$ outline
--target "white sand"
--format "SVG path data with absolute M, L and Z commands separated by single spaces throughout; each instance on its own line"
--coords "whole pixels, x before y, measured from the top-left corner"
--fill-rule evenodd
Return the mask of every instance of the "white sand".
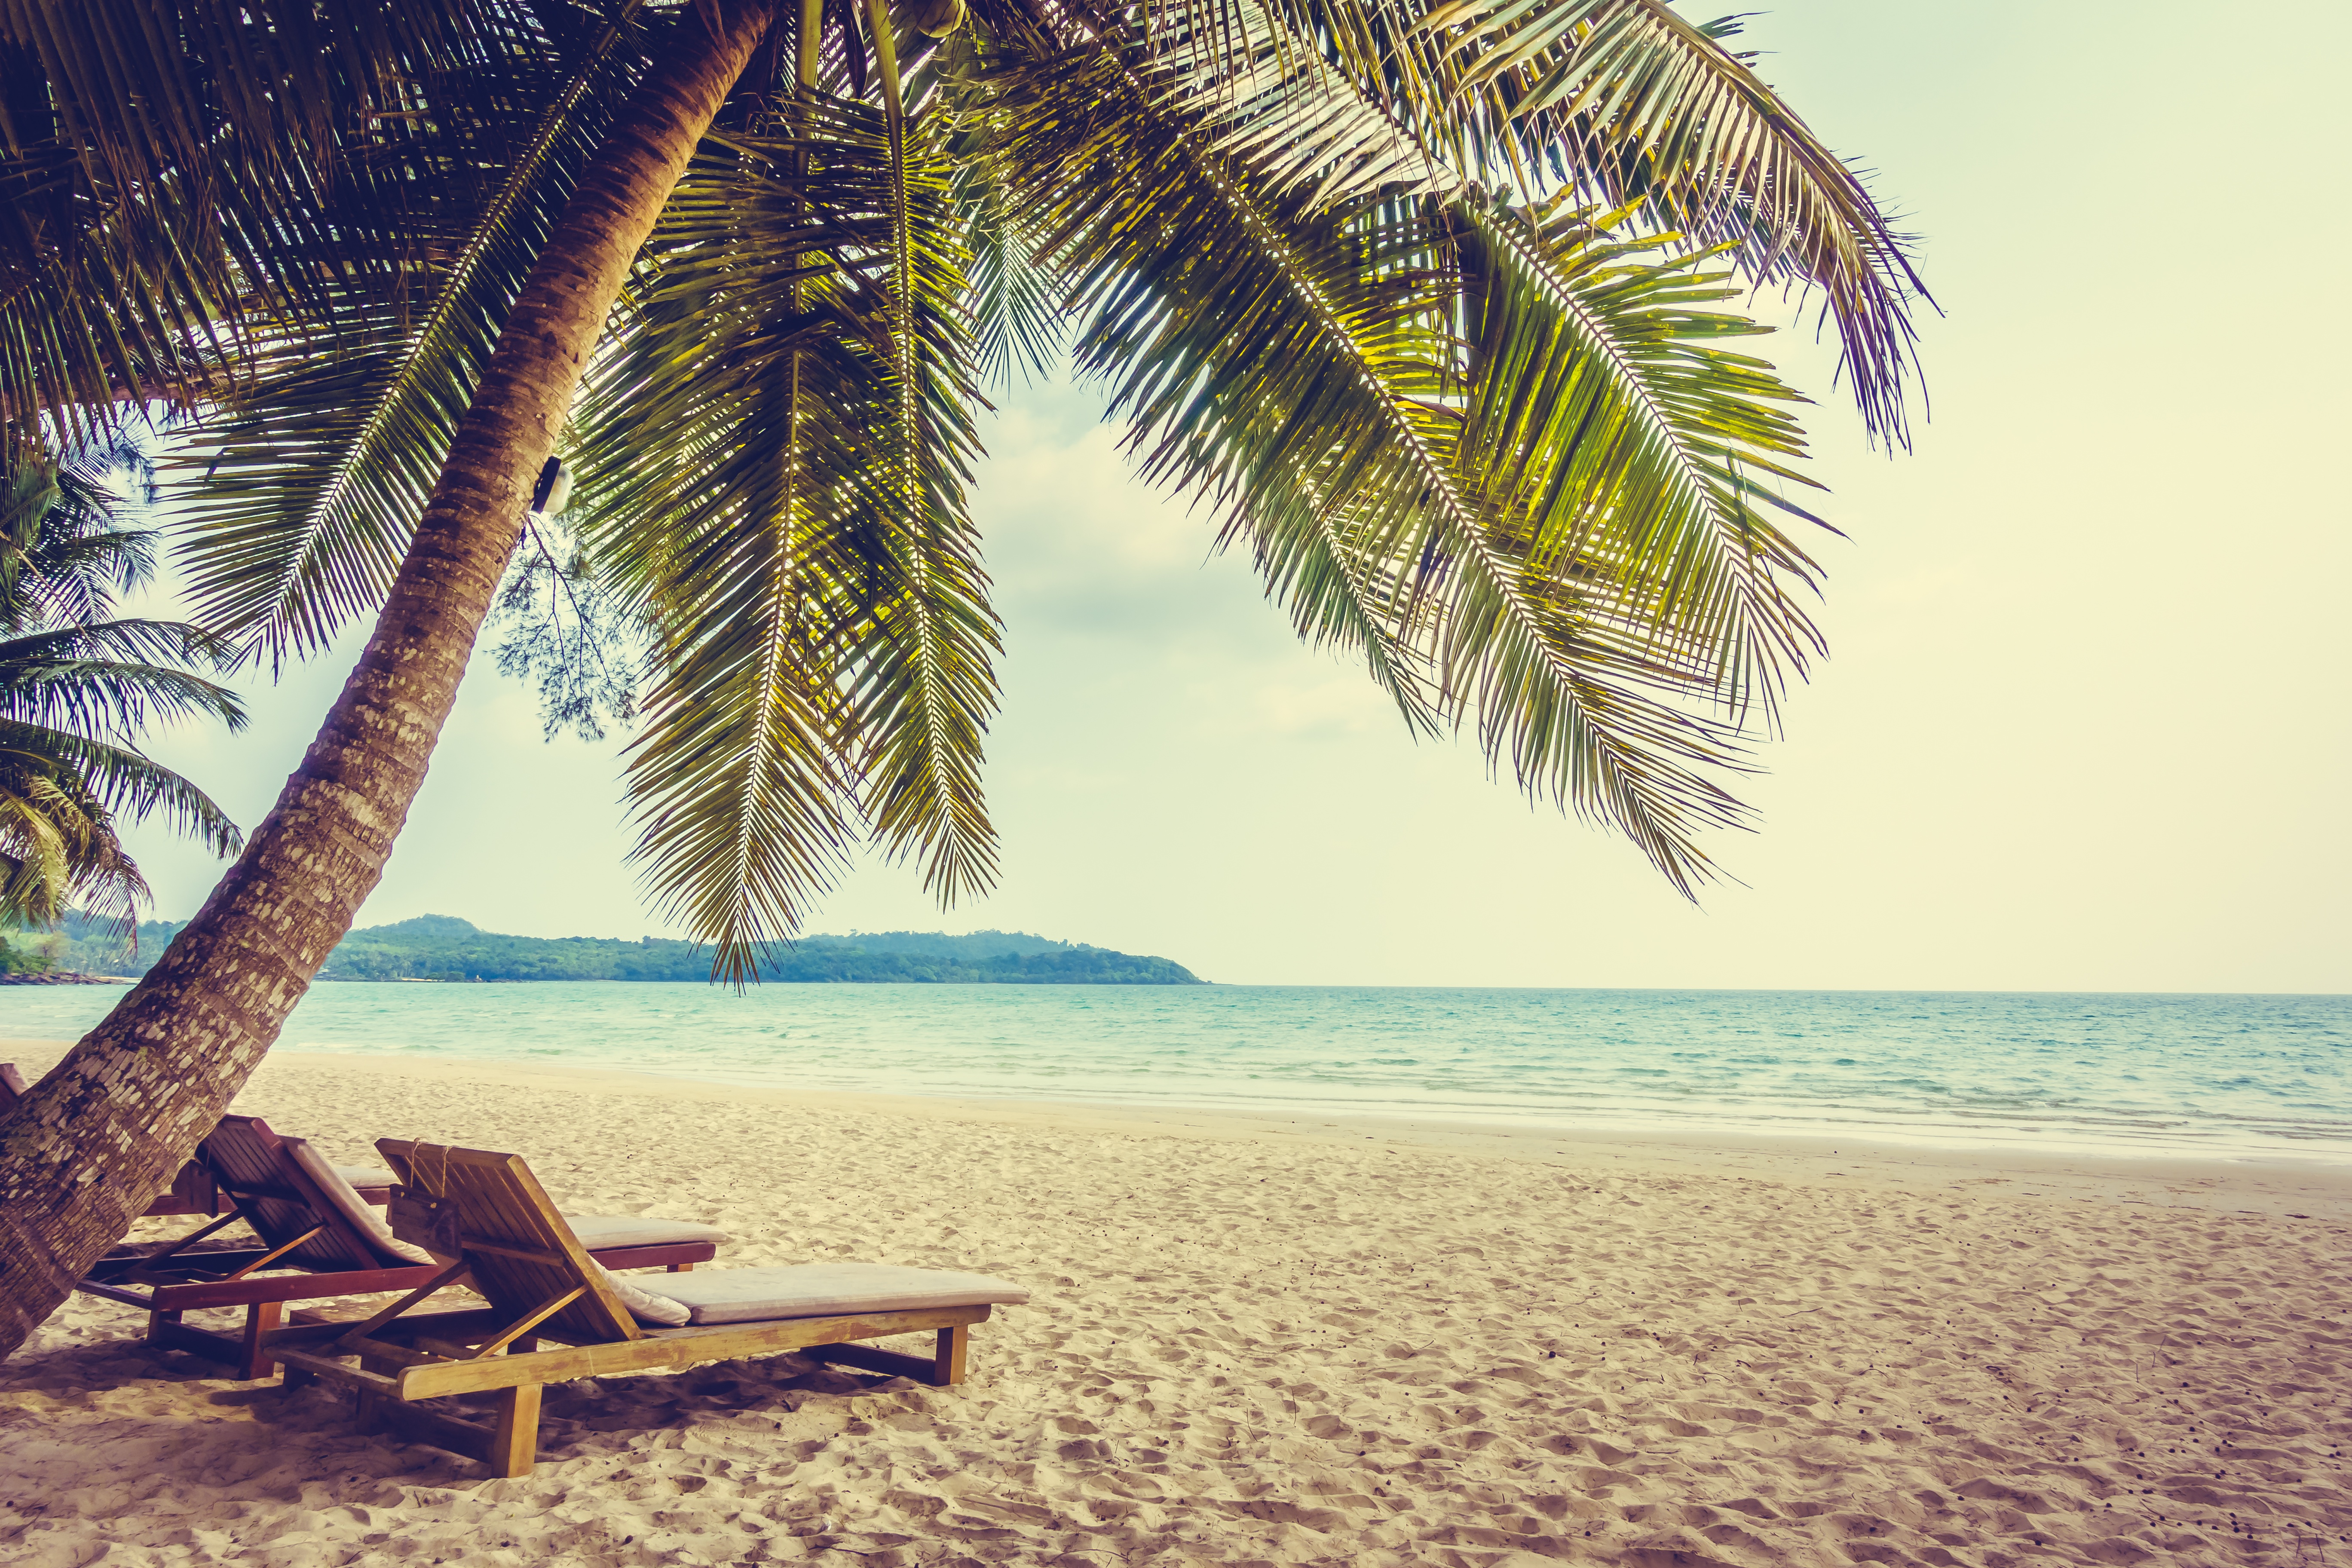
M 0 1371 L 0 1558 L 11 1563 L 1240 1563 L 2006 1564 L 2029 1563 L 2352 1564 L 2345 1443 L 2352 1435 L 2352 1194 L 2340 1173 L 2275 1169 L 2015 1162 L 1755 1143 L 1730 1151 L 1399 1129 L 787 1095 L 589 1074 L 290 1056 L 270 1061 L 239 1103 L 351 1162 L 376 1135 L 412 1136 L 521 1152 L 565 1207 L 709 1220 L 736 1234 L 722 1264 L 844 1257 L 982 1270 L 1024 1282 L 1036 1298 L 975 1331 L 971 1382 L 942 1392 L 777 1360 L 550 1388 L 537 1473 L 505 1482 L 446 1452 L 352 1432 L 331 1393 L 229 1384 L 194 1361 L 144 1352 L 132 1311 L 79 1297 Z

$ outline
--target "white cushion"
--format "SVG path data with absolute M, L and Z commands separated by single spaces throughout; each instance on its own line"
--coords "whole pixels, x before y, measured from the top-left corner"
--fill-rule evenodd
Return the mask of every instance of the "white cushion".
M 703 1325 L 990 1303 L 1018 1304 L 1029 1300 L 1028 1291 L 1006 1281 L 976 1274 L 857 1262 L 836 1262 L 793 1266 L 705 1270 L 644 1279 L 646 1286 L 659 1285 L 655 1293 L 685 1306 L 690 1323 Z
M 391 1171 L 378 1167 L 361 1167 L 333 1166 L 333 1170 L 343 1182 L 353 1188 L 389 1186 L 397 1184 L 397 1177 Z
M 594 1263 L 592 1258 L 591 1265 L 614 1292 L 624 1308 L 640 1322 L 672 1327 L 685 1326 L 689 1321 L 689 1310 L 684 1304 L 646 1291 L 629 1279 Z
M 303 1139 L 285 1135 L 280 1142 L 336 1213 L 393 1264 L 423 1265 L 437 1261 L 431 1253 L 394 1237 L 382 1212 L 365 1203 L 338 1172 Z
M 586 1215 L 567 1214 L 563 1216 L 583 1247 L 592 1252 L 619 1247 L 695 1242 L 727 1243 L 730 1234 L 718 1227 L 695 1222 L 639 1215 Z

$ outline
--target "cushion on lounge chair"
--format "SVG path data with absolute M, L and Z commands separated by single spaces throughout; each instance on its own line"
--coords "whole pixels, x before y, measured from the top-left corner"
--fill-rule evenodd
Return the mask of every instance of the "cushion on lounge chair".
M 397 1179 L 394 1173 L 381 1167 L 337 1166 L 332 1167 L 337 1175 L 347 1184 L 354 1188 L 383 1187 L 396 1184 Z
M 382 1212 L 364 1202 L 338 1171 L 302 1138 L 280 1135 L 280 1142 L 341 1218 L 383 1255 L 385 1262 L 394 1266 L 427 1264 L 436 1261 L 433 1255 L 394 1237 Z
M 684 1327 L 690 1320 L 689 1310 L 682 1303 L 642 1289 L 629 1279 L 591 1260 L 592 1266 L 616 1295 L 625 1310 L 640 1322 L 667 1327 Z
M 731 1238 L 722 1228 L 694 1222 L 644 1215 L 575 1215 L 567 1213 L 563 1216 L 584 1250 L 598 1251 L 614 1248 L 704 1241 L 722 1246 Z
M 1030 1300 L 1026 1289 L 1003 1280 L 978 1274 L 845 1261 L 805 1265 L 709 1270 L 659 1278 L 657 1294 L 688 1308 L 689 1323 L 700 1325 L 987 1303 L 1019 1304 Z

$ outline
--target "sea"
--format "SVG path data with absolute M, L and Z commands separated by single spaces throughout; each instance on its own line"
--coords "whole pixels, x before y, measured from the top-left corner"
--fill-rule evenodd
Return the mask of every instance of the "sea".
M 2352 1163 L 2352 996 L 1335 987 L 771 984 L 745 994 L 693 984 L 319 984 L 311 989 L 281 1034 L 280 1048 L 629 1070 L 719 1083 L 1280 1114 L 1419 1119 L 1496 1127 L 1630 1133 L 1837 1136 L 1896 1143 L 2088 1153 Z M 0 1041 L 77 1038 L 121 998 L 115 986 L 26 986 L 0 989 Z

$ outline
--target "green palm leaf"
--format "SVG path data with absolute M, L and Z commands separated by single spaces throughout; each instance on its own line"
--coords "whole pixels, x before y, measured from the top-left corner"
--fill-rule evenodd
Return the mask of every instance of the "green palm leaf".
M 1559 232 L 1500 261 L 1465 262 L 1459 206 L 1390 195 L 1320 206 L 1286 164 L 1268 172 L 1221 152 L 1188 97 L 1152 85 L 1135 61 L 1098 49 L 1038 58 L 1006 106 L 1024 132 L 1007 144 L 1031 175 L 1031 200 L 1055 199 L 1060 238 L 1081 261 L 1082 365 L 1115 378 L 1114 406 L 1130 419 L 1147 476 L 1226 500 L 1229 535 L 1248 535 L 1302 630 L 1361 645 L 1384 685 L 1413 693 L 1407 673 L 1428 668 L 1439 712 L 1473 716 L 1490 757 L 1508 755 L 1521 783 L 1614 823 L 1686 890 L 1710 871 L 1693 832 L 1739 820 L 1738 803 L 1706 773 L 1741 765 L 1734 724 L 1685 710 L 1681 700 L 1737 694 L 1809 636 L 1769 580 L 1803 559 L 1760 522 L 1741 463 L 1782 476 L 1796 436 L 1770 404 L 1787 395 L 1759 364 L 1691 343 L 1750 327 L 1689 309 L 1724 290 L 1675 267 L 1629 267 L 1605 244 L 1580 258 Z
M 0 641 L 0 714 L 30 722 L 130 735 L 156 721 L 193 717 L 218 718 L 235 732 L 247 722 L 240 697 L 179 667 L 186 663 L 220 663 L 232 657 L 233 646 L 215 635 L 186 624 L 129 618 L 39 630 Z
M 353 149 L 322 216 L 320 248 L 335 259 L 334 334 L 323 347 L 308 327 L 264 342 L 268 367 L 252 388 L 225 401 L 182 447 L 174 468 L 194 484 L 184 532 L 200 616 L 244 633 L 275 662 L 325 647 L 347 618 L 370 609 L 386 591 L 507 312 L 643 46 L 629 7 L 567 58 L 546 38 L 490 33 L 511 52 L 434 79 L 435 93 L 415 113 L 432 116 L 433 134 L 395 133 Z M 495 187 L 474 197 L 474 169 L 485 163 L 503 169 Z M 516 104 L 544 103 L 531 122 L 515 123 Z
M 404 88 L 463 67 L 471 34 L 494 12 L 510 27 L 530 7 L 488 0 L 450 6 L 387 6 L 340 0 L 273 7 L 226 0 L 180 0 L 162 15 L 151 0 L 8 0 L 0 5 L 0 63 L 10 87 L 0 101 L 0 407 L 11 422 L 41 416 L 70 446 L 82 447 L 139 417 L 157 397 L 193 406 L 249 367 L 246 326 L 296 316 L 331 323 L 334 301 L 301 238 L 341 132 L 404 110 Z
M 961 472 L 973 447 L 960 383 L 931 368 L 960 351 L 952 304 L 958 225 L 938 146 L 919 128 L 895 156 L 887 121 L 869 108 L 811 95 L 796 110 L 802 135 L 734 135 L 688 172 L 648 250 L 655 260 L 632 292 L 626 344 L 593 376 L 581 409 L 582 528 L 611 577 L 644 611 L 661 646 L 660 671 L 630 767 L 630 798 L 644 826 L 637 851 L 656 898 L 718 948 L 718 973 L 738 981 L 755 973 L 760 944 L 786 936 L 839 868 L 860 812 L 919 844 L 927 825 L 923 781 L 947 776 L 950 810 L 978 805 L 972 754 L 994 690 L 984 659 L 994 636 L 971 566 L 960 566 Z M 932 863 L 965 878 L 971 816 L 949 821 Z M 906 255 L 916 258 L 914 347 L 902 349 L 898 280 Z M 910 426 L 900 376 L 911 363 L 920 381 Z M 952 710 L 942 723 L 926 703 L 943 690 Z M 964 749 L 940 763 L 927 753 L 937 745 Z
M 1677 686 L 1710 693 L 1736 715 L 1755 697 L 1769 703 L 1786 676 L 1801 673 L 1821 640 L 1787 586 L 1811 587 L 1812 562 L 1769 518 L 1773 511 L 1825 528 L 1827 524 L 1779 494 L 1776 483 L 1819 487 L 1786 464 L 1803 453 L 1802 435 L 1782 405 L 1801 400 L 1760 361 L 1715 345 L 1767 331 L 1739 316 L 1699 309 L 1737 296 L 1722 275 L 1699 272 L 1702 258 L 1647 262 L 1659 242 L 1614 238 L 1608 216 L 1579 211 L 1545 225 L 1521 211 L 1463 203 L 1456 247 L 1475 313 L 1469 326 L 1475 374 L 1463 405 L 1460 463 L 1480 475 L 1492 532 L 1535 571 L 1576 583 L 1592 615 L 1639 643 Z
M 107 817 L 143 822 L 157 817 L 170 830 L 193 837 L 223 858 L 242 851 L 243 832 L 215 800 L 188 779 L 134 749 L 65 730 L 0 719 L 0 770 L 13 764 L 72 781 L 75 792 L 104 806 Z
M 1818 139 L 1787 103 L 1718 41 L 1733 26 L 1692 25 L 1661 0 L 1534 5 L 1524 0 L 1458 0 L 1434 7 L 1414 26 L 1433 47 L 1429 79 L 1480 103 L 1485 120 L 1517 129 L 1528 165 L 1539 165 L 1546 148 L 1564 142 L 1574 186 L 1610 205 L 1640 203 L 1655 225 L 1705 248 L 1727 244 L 1744 274 L 1758 284 L 1794 283 L 1817 290 L 1844 344 L 1843 368 L 1869 429 L 1898 442 L 1906 439 L 1905 391 L 1913 372 L 1909 303 L 1927 296 L 1905 248 L 1855 174 Z

